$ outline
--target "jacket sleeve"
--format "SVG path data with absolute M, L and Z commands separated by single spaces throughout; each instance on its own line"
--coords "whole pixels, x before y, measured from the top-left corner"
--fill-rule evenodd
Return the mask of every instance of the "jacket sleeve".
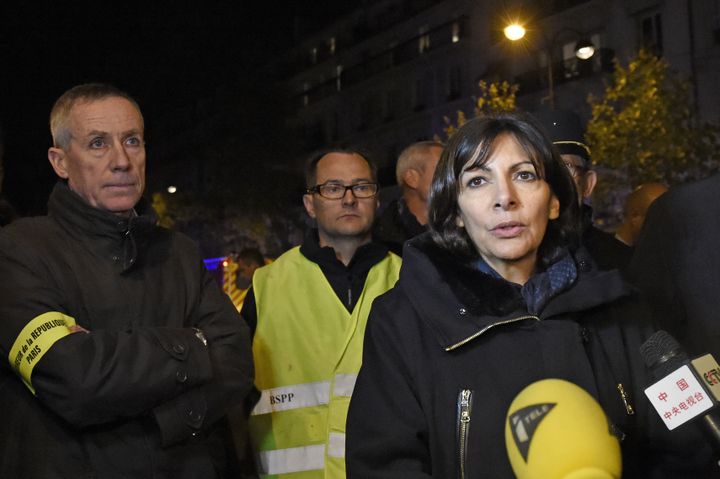
M 347 422 L 346 451 L 347 478 L 378 479 L 384 478 L 419 479 L 431 477 L 430 453 L 428 443 L 428 432 L 423 410 L 414 389 L 411 376 L 402 348 L 403 336 L 392 332 L 393 315 L 383 307 L 385 303 L 376 301 L 371 312 L 365 336 L 362 367 L 351 400 Z
M 29 255 L 14 241 L 0 240 L 0 326 L 0 354 L 7 358 L 11 369 L 21 376 L 39 401 L 75 427 L 82 427 L 130 418 L 145 417 L 155 408 L 170 401 L 192 395 L 202 396 L 207 408 L 200 411 L 185 411 L 185 425 L 190 418 L 193 426 L 205 424 L 217 416 L 218 395 L 229 400 L 235 394 L 242 394 L 244 384 L 250 382 L 252 375 L 247 330 L 230 304 L 222 301 L 218 287 L 213 291 L 210 275 L 204 274 L 201 299 L 194 315 L 176 323 L 180 327 L 165 327 L 162 318 L 157 318 L 155 327 L 140 327 L 125 331 L 98 330 L 70 333 L 62 321 L 72 321 L 71 313 L 67 310 L 61 288 L 50 280 L 49 271 L 43 271 L 42 262 Z M 203 329 L 209 340 L 209 348 L 203 345 L 192 326 Z M 33 362 L 31 373 L 23 377 L 17 367 L 24 362 Z M 161 426 L 172 427 L 173 420 L 157 421 Z M 229 365 L 216 365 L 217 361 L 229 361 Z M 203 388 L 218 392 L 205 394 Z M 171 436 L 165 430 L 162 437 Z
M 241 404 L 252 389 L 254 373 L 249 328 L 240 317 L 229 299 L 203 268 L 203 291 L 198 309 L 196 327 L 202 330 L 207 338 L 209 355 L 213 373 L 212 379 L 202 386 L 188 391 L 156 407 L 153 412 L 161 431 L 163 444 L 170 444 L 186 438 L 223 417 L 229 407 Z

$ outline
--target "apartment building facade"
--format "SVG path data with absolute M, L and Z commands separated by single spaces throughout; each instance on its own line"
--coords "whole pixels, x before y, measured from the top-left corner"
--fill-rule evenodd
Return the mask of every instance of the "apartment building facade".
M 268 75 L 279 78 L 287 94 L 287 122 L 300 140 L 296 162 L 300 163 L 307 152 L 327 146 L 359 146 L 369 151 L 384 170 L 386 180 L 400 150 L 413 141 L 443 136 L 444 117 L 454 119 L 458 110 L 472 114 L 480 80 L 517 82 L 519 107 L 531 111 L 549 107 L 549 71 L 552 75 L 554 107 L 577 110 L 585 119 L 589 116 L 588 93 L 600 94 L 616 59 L 624 63 L 641 47 L 651 48 L 669 61 L 672 67 L 692 80 L 693 106 L 700 119 L 720 121 L 720 94 L 715 87 L 720 80 L 720 0 L 548 0 L 544 1 L 458 0 L 367 0 L 354 11 L 318 32 L 299 38 L 294 47 L 267 67 Z M 512 20 L 522 21 L 529 31 L 521 43 L 511 43 L 501 31 Z M 589 60 L 578 60 L 574 53 L 576 41 L 590 38 L 597 51 Z

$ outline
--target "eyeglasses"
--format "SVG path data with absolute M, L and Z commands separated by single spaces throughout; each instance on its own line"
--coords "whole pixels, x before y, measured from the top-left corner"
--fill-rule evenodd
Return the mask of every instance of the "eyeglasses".
M 576 178 L 583 175 L 584 174 L 588 171 L 588 168 L 584 166 L 575 164 L 570 162 L 564 162 L 565 165 L 570 173 L 572 177 Z
M 308 188 L 305 193 L 310 194 L 318 193 L 321 196 L 328 199 L 339 199 L 343 198 L 348 190 L 351 190 L 353 195 L 357 198 L 360 199 L 370 198 L 376 195 L 378 188 L 378 183 L 360 183 L 347 186 L 336 183 L 327 183 Z

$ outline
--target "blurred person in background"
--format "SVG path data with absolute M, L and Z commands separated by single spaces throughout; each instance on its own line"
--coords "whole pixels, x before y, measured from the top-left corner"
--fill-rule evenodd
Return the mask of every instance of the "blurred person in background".
M 648 210 L 652 203 L 668 190 L 667 186 L 661 183 L 646 183 L 639 186 L 628 195 L 624 203 L 623 221 L 616 231 L 615 236 L 618 240 L 629 246 L 634 246 L 639 236 L 646 218 Z
M 373 232 L 373 239 L 384 244 L 393 252 L 398 255 L 402 256 L 402 248 L 405 241 L 427 230 L 427 215 L 429 191 L 435 169 L 443 149 L 444 144 L 434 141 L 420 141 L 412 144 L 403 150 L 399 156 L 396 166 L 396 181 L 402 192 L 402 196 L 391 201 L 384 209 L 382 215 L 378 217 Z
M 632 254 L 632 250 L 609 233 L 602 231 L 593 224 L 593 208 L 588 204 L 598 181 L 597 174 L 593 169 L 589 146 L 585 143 L 583 126 L 579 118 L 574 112 L 562 110 L 542 110 L 535 115 L 559 152 L 575 183 L 582 212 L 582 242 L 590 253 L 593 259 L 601 269 L 618 269 L 623 270 L 627 268 Z
M 631 279 L 651 304 L 657 322 L 680 341 L 692 357 L 712 353 L 716 359 L 720 359 L 720 326 L 715 299 L 720 296 L 720 194 L 720 175 L 716 174 L 704 180 L 672 188 L 651 205 L 637 243 L 630 269 Z

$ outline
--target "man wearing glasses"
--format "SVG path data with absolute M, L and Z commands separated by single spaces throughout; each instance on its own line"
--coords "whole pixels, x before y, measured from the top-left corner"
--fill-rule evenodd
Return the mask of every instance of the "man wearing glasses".
M 590 154 L 590 149 L 585 142 L 583 126 L 578 116 L 573 112 L 561 110 L 544 110 L 535 115 L 542 125 L 560 154 L 575 183 L 578 194 L 578 198 L 582 208 L 583 230 L 582 241 L 600 269 L 619 269 L 624 270 L 628 266 L 632 253 L 632 249 L 618 240 L 612 235 L 601 230 L 593 225 L 592 217 L 593 211 L 588 204 L 597 182 L 597 174 L 592 168 L 592 160 Z
M 381 245 L 371 241 L 371 230 L 378 205 L 376 171 L 370 162 L 358 152 L 346 150 L 320 152 L 310 158 L 306 170 L 306 192 L 302 199 L 308 214 L 318 226 L 308 234 L 302 246 L 291 249 L 271 264 L 256 271 L 242 313 L 254 331 L 253 351 L 256 362 L 256 386 L 262 394 L 250 417 L 250 433 L 260 476 L 293 474 L 304 471 L 304 478 L 344 478 L 345 421 L 350 398 L 361 363 L 362 345 L 367 318 L 373 299 L 389 289 L 396 283 L 401 260 Z

